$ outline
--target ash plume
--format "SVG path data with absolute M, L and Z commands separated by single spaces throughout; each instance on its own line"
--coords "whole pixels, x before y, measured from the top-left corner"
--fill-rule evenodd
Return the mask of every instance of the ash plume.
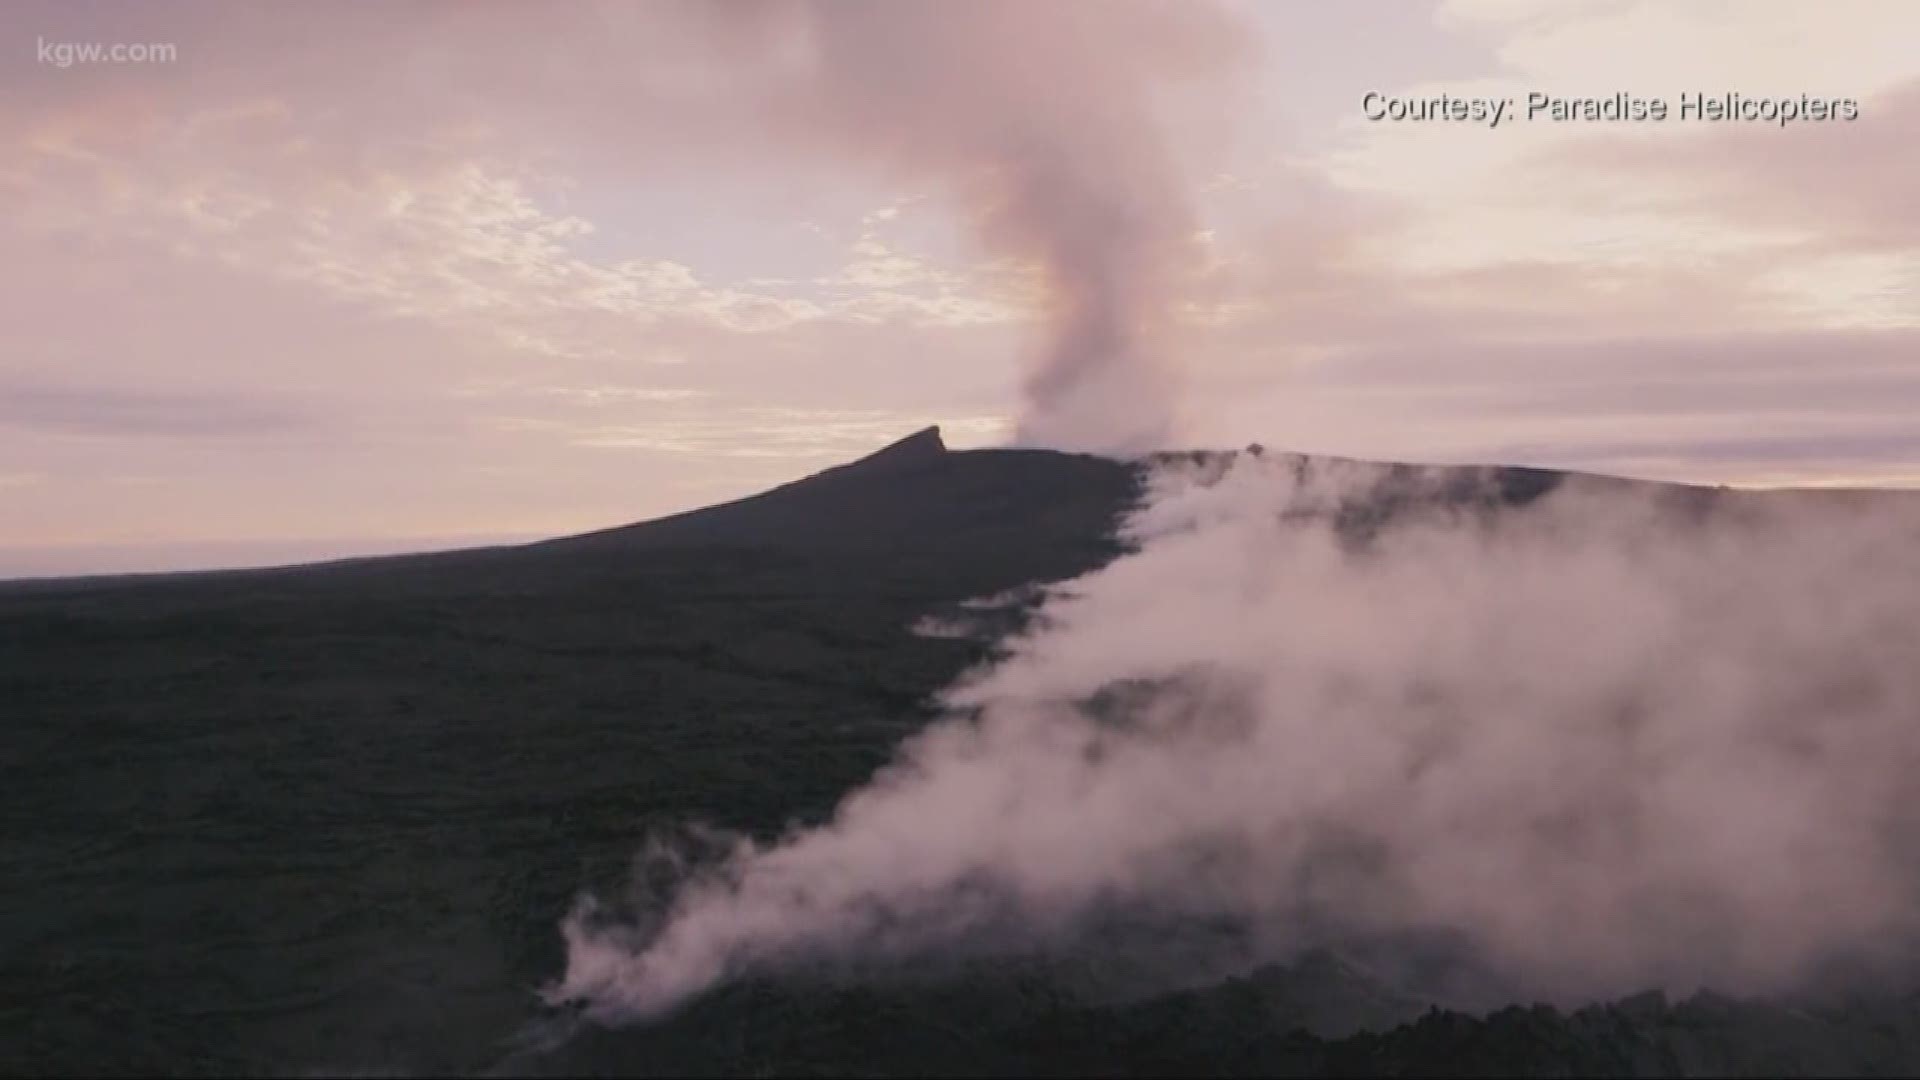
M 923 732 L 825 824 L 764 845 L 736 839 L 650 896 L 641 922 L 587 902 L 567 921 L 568 969 L 551 993 L 610 1021 L 654 1016 L 726 980 L 843 964 L 1063 949 L 1112 912 L 1148 913 L 1168 926 L 1231 923 L 1245 965 L 1318 948 L 1444 931 L 1511 994 L 1569 1002 L 1648 989 L 1787 992 L 1839 967 L 1864 970 L 1913 946 L 1920 912 L 1919 823 L 1908 782 L 1920 760 L 1920 524 L 1912 503 L 1812 493 L 1718 497 L 1711 511 L 1641 488 L 1573 478 L 1520 509 L 1434 509 L 1417 488 L 1398 514 L 1355 529 L 1384 489 L 1378 470 L 1241 455 L 1228 464 L 1163 464 L 1124 529 L 1133 552 L 1053 591 L 1003 658 L 947 690 L 948 718 Z
M 1144 451 L 1165 445 L 1176 424 L 1179 377 L 1162 340 L 1179 284 L 1193 262 L 1194 215 L 1155 111 L 1164 91 L 1210 84 L 1240 60 L 1248 38 L 1210 4 L 1136 2 L 1038 4 L 999 0 L 956 6 L 916 0 L 880 3 L 777 1 L 691 9 L 696 40 L 717 51 L 721 70 L 739 72 L 755 113 L 772 121 L 769 133 L 943 188 L 956 199 L 990 252 L 1038 271 L 1046 338 L 1027 374 L 1016 442 L 1104 452 Z

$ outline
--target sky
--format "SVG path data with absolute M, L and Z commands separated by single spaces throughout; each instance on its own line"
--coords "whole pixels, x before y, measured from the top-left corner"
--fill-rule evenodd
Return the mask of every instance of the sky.
M 1264 446 L 1380 459 L 1507 462 L 1740 486 L 1920 486 L 1920 48 L 1920 5 L 1570 0 L 876 5 L 767 0 L 725 8 L 672 3 L 116 4 L 71 0 L 0 9 L 0 576 L 251 564 L 564 534 L 706 505 L 814 472 L 936 422 L 955 448 L 1022 442 L 1104 449 L 1102 424 L 1154 407 L 1114 445 Z M 1852 99 L 1853 121 L 1370 121 L 1366 98 L 1659 98 Z

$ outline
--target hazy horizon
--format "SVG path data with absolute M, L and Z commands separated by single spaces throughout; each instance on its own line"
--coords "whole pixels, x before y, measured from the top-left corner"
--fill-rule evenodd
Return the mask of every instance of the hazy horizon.
M 696 506 L 678 508 L 646 517 L 605 521 L 566 532 L 506 533 L 398 537 L 336 536 L 331 537 L 234 539 L 170 542 L 123 541 L 69 546 L 0 546 L 0 582 L 73 577 L 279 568 L 344 559 L 414 554 L 529 543 L 599 528 L 635 524 L 723 503 L 812 475 L 813 471 L 771 481 L 766 486 Z M 1800 490 L 1850 487 L 1843 483 L 1729 485 L 1751 490 Z M 1418 465 L 1514 465 L 1530 467 L 1528 462 L 1403 462 Z M 1236 448 L 1194 446 L 1173 449 L 1221 452 Z M 1270 450 L 1328 457 L 1274 445 Z M 1891 485 L 1884 490 L 1920 490 L 1918 485 Z M 1669 482 L 1620 474 L 1608 474 L 1630 479 Z M 949 446 L 949 450 L 992 448 Z M 820 465 L 822 470 L 847 461 Z

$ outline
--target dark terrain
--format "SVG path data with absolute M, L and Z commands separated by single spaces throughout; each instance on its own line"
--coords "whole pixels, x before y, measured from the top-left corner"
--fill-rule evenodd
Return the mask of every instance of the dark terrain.
M 558 1050 L 515 1046 L 530 1024 L 558 1024 L 533 995 L 562 968 L 558 921 L 582 889 L 617 887 L 648 827 L 696 821 L 763 835 L 823 816 L 932 714 L 928 696 L 988 653 L 981 641 L 914 636 L 907 628 L 964 600 L 1080 573 L 1116 555 L 1111 526 L 1137 493 L 1130 465 L 1041 451 L 946 452 L 930 430 L 872 457 L 744 501 L 663 520 L 532 545 L 269 570 L 0 583 L 0 782 L 6 793 L 6 919 L 0 925 L 0 1071 L 11 1074 L 474 1072 L 685 1074 L 1596 1074 L 1912 1072 L 1920 1069 L 1920 1010 L 1897 997 L 1796 1009 L 1703 996 L 1676 1004 L 1651 996 L 1569 1014 L 1531 1007 L 1480 1017 L 1428 1012 L 1325 956 L 1200 990 L 1117 1004 L 1082 1001 L 1044 970 L 975 971 L 929 982 L 728 986 L 653 1027 L 582 1031 Z M 1468 470 L 1451 498 L 1523 503 L 1560 480 L 1536 470 Z M 1390 484 L 1348 523 L 1361 531 L 1398 505 Z M 1713 491 L 1674 488 L 1677 504 L 1712 503 Z M 1337 999 L 1346 1032 L 1315 1017 Z

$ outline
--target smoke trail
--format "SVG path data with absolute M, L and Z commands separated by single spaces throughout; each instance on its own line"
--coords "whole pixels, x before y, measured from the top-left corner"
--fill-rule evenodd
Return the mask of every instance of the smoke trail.
M 1210 80 L 1238 60 L 1248 38 L 1211 6 L 1191 3 L 1034 3 L 994 0 L 960 6 L 915 0 L 819 3 L 797 1 L 701 6 L 693 10 L 708 43 L 722 46 L 723 69 L 753 73 L 756 112 L 775 118 L 779 134 L 948 188 L 974 220 L 988 249 L 1040 272 L 1047 336 L 1024 387 L 1027 402 L 1018 442 L 1101 451 L 1138 451 L 1165 446 L 1176 419 L 1177 373 L 1159 343 L 1178 283 L 1193 259 L 1194 216 L 1156 118 L 1157 91 Z
M 1249 963 L 1315 945 L 1440 928 L 1460 937 L 1508 987 L 1565 1000 L 1657 987 L 1763 991 L 1792 987 L 1824 966 L 1912 943 L 1920 897 L 1909 781 L 1920 754 L 1920 515 L 1912 504 L 1809 495 L 1726 496 L 1708 517 L 1638 489 L 1573 479 L 1521 510 L 1404 512 L 1369 535 L 1359 507 L 1378 504 L 1381 475 L 1356 466 L 1308 468 L 1244 455 L 1222 471 L 1166 466 L 1126 528 L 1135 552 L 1056 591 L 1009 657 L 948 691 L 953 716 L 923 733 L 824 826 L 764 847 L 742 841 L 680 887 L 644 927 L 583 907 L 566 923 L 569 963 L 555 997 L 586 1000 L 602 1019 L 653 1015 L 728 978 L 850 958 L 874 961 L 1047 946 L 1112 910 L 1245 926 Z

